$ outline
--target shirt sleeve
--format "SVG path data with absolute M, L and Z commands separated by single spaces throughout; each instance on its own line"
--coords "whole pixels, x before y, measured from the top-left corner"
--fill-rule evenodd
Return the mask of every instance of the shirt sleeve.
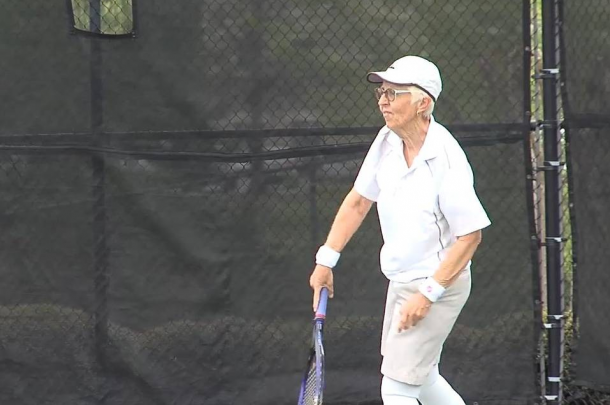
M 464 153 L 460 150 L 461 153 L 457 154 L 457 158 L 452 161 L 450 167 L 441 184 L 439 195 L 439 203 L 440 209 L 448 222 L 451 231 L 456 237 L 466 235 L 489 226 L 491 223 L 474 189 L 474 179 L 471 167 Z
M 377 172 L 381 158 L 383 141 L 385 137 L 381 131 L 371 145 L 364 160 L 354 183 L 354 189 L 362 196 L 372 201 L 377 201 L 380 191 L 377 181 Z

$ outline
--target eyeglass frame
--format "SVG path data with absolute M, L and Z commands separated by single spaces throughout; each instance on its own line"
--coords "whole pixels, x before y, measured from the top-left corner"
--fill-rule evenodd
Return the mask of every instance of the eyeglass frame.
M 384 89 L 383 92 L 382 91 L 378 97 L 378 90 L 379 90 L 383 89 L 383 85 L 374 89 L 375 96 L 377 100 L 380 100 L 383 95 L 385 95 L 387 100 L 390 102 L 392 102 L 396 100 L 396 96 L 402 94 L 409 93 L 413 94 L 415 92 L 412 90 L 401 90 L 397 89 L 389 88 Z M 394 96 L 392 100 L 388 95 L 388 91 L 391 90 L 394 92 Z

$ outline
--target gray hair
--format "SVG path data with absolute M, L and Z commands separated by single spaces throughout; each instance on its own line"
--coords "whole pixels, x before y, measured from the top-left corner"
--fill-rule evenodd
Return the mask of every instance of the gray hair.
M 412 105 L 419 102 L 426 98 L 430 99 L 430 103 L 427 109 L 421 114 L 426 118 L 430 118 L 433 112 L 435 105 L 435 101 L 426 93 L 420 89 L 416 87 L 409 88 L 413 95 L 417 95 L 416 97 L 412 97 Z

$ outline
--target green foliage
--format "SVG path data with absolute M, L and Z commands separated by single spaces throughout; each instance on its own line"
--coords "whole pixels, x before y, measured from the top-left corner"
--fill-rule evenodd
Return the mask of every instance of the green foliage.
M 120 35 L 130 33 L 133 29 L 133 17 L 132 0 L 100 0 L 101 15 L 100 17 L 101 25 L 100 30 L 102 34 L 111 35 Z M 74 14 L 75 26 L 78 30 L 91 31 L 90 22 L 90 17 L 92 12 L 89 0 L 72 0 L 72 5 Z

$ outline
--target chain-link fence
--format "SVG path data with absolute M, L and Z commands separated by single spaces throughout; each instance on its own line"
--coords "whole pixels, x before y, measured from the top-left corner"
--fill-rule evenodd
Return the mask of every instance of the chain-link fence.
M 3 192 L 0 211 L 3 221 L 0 309 L 0 402 L 4 404 L 289 404 L 295 401 L 308 343 L 311 293 L 307 284 L 315 250 L 323 241 L 340 201 L 350 188 L 370 142 L 382 124 L 365 72 L 384 68 L 403 54 L 419 54 L 437 62 L 445 86 L 434 114 L 461 142 L 474 169 L 477 191 L 492 220 L 473 264 L 474 291 L 445 347 L 441 371 L 470 404 L 533 404 L 542 401 L 545 348 L 541 332 L 545 261 L 538 242 L 543 239 L 541 136 L 530 130 L 531 121 L 542 121 L 537 63 L 540 59 L 539 2 L 466 0 L 448 2 L 231 0 L 198 2 L 71 0 L 65 3 L 7 1 L 2 5 L 0 55 L 3 77 L 0 83 L 0 182 Z M 336 272 L 336 298 L 330 303 L 326 337 L 328 370 L 325 404 L 379 404 L 379 340 L 386 283 L 377 268 L 381 238 L 375 217 L 371 214 L 346 251 Z M 571 134 L 576 223 L 586 225 L 587 205 L 578 205 L 593 188 L 578 175 L 597 171 L 603 184 L 602 164 L 576 145 L 577 133 Z M 589 291 L 602 274 L 583 272 L 586 257 L 604 264 L 602 250 L 579 253 L 578 291 Z M 594 51 L 581 49 L 566 17 L 567 61 L 596 57 Z M 580 340 L 594 351 L 593 333 L 585 334 L 588 316 L 598 314 L 579 304 Z M 582 381 L 601 384 L 585 372 L 568 385 L 570 401 L 586 394 Z M 602 209 L 604 194 L 587 201 Z M 579 365 L 593 361 L 583 349 Z M 601 132 L 596 156 L 603 159 Z M 579 242 L 590 235 L 578 228 Z M 569 104 L 585 107 L 582 97 Z M 605 32 L 593 23 L 590 32 Z
M 542 71 L 542 56 L 543 52 L 542 39 L 543 32 L 542 25 L 541 1 L 532 1 L 530 9 L 531 53 L 531 61 L 530 70 L 531 84 L 530 88 L 531 100 L 530 108 L 532 121 L 536 124 L 532 131 L 530 138 L 531 165 L 532 169 L 528 178 L 531 182 L 531 190 L 533 214 L 535 227 L 532 231 L 533 254 L 536 264 L 536 270 L 538 274 L 540 290 L 537 302 L 541 309 L 541 318 L 548 312 L 545 305 L 547 293 L 546 261 L 545 256 L 539 247 L 540 241 L 544 240 L 545 208 L 544 199 L 545 195 L 544 184 L 544 172 L 536 169 L 544 165 L 543 136 L 542 126 L 536 125 L 544 120 L 542 108 L 543 93 L 542 84 L 538 74 Z M 546 392 L 546 363 L 545 359 L 547 343 L 545 334 L 541 334 L 538 343 L 539 364 L 538 376 L 542 393 Z

